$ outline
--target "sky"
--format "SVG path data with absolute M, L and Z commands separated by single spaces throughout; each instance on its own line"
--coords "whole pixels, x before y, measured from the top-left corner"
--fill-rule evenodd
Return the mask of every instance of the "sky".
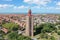
M 0 13 L 27 13 L 30 8 L 32 11 L 32 13 L 53 13 L 51 14 L 55 13 L 58 14 L 56 13 L 60 14 L 60 0 L 0 0 Z

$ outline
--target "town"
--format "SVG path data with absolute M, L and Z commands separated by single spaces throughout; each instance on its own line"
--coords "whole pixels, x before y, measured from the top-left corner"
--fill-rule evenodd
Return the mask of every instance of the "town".
M 25 40 L 44 40 L 45 38 L 46 40 L 50 40 L 51 39 L 51 40 L 59 40 L 59 36 L 58 35 L 60 35 L 60 15 L 57 14 L 32 14 L 32 11 L 31 10 L 28 10 L 28 13 L 27 14 L 2 14 L 0 15 L 0 32 L 1 33 L 0 36 L 3 35 L 3 38 L 0 37 L 1 40 L 24 40 L 24 38 L 25 38 Z M 16 37 L 18 37 L 18 35 L 20 35 L 19 38 L 16 39 Z M 55 34 L 54 36 L 51 36 L 52 35 Z M 14 39 L 14 36 L 15 36 L 15 39 Z M 50 37 L 48 37 L 49 35 Z M 58 36 L 57 38 L 56 36 Z M 10 38 L 10 39 L 7 39 Z M 44 35 L 44 34 L 46 34 Z M 10 37 L 9 36 L 10 35 Z M 39 36 L 39 35 L 41 35 Z M 57 35 L 55 36 L 55 35 Z M 22 36 L 23 35 L 23 36 Z M 4 36 L 5 36 L 5 37 Z M 20 36 L 21 36 L 21 37 Z M 25 36 L 25 37 L 24 37 Z M 37 36 L 38 36 L 38 37 Z M 11 38 L 12 37 L 12 38 Z M 55 38 L 54 38 L 55 37 Z
M 18 24 L 22 27 L 26 26 L 26 16 L 28 15 L 24 14 L 1 14 L 0 17 L 0 24 L 1 24 L 3 20 L 7 22 L 9 22 L 10 21 Z M 39 26 L 39 24 L 47 22 L 51 23 L 55 23 L 60 22 L 60 18 L 59 20 L 60 15 L 56 14 L 36 14 L 38 15 L 33 14 L 34 25 L 36 25 L 36 22 Z
M 0 40 L 60 40 L 60 0 L 0 0 Z

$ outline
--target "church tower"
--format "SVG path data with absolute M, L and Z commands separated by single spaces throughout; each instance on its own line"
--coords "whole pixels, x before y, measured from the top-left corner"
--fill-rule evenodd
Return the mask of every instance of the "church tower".
M 28 14 L 26 18 L 26 35 L 29 36 L 33 37 L 33 17 L 31 13 L 31 9 L 30 11 L 29 9 Z

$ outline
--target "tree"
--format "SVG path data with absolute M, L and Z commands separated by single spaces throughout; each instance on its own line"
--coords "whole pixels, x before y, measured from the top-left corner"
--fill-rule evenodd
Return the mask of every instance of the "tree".
M 60 19 L 60 15 L 58 19 L 59 21 Z
M 51 36 L 50 40 L 51 39 L 52 40 L 56 40 L 55 37 Z
M 60 29 L 60 24 L 58 27 L 59 31 Z
M 46 34 L 42 33 L 40 35 L 41 38 L 45 38 L 48 39 L 49 35 L 45 33 Z
M 11 40 L 17 40 L 18 35 L 19 36 L 16 32 L 12 32 L 8 34 L 8 39 Z
M 0 40 L 4 40 L 3 32 L 0 30 Z
M 19 25 L 15 23 L 6 23 L 2 25 L 3 27 L 9 29 L 11 32 L 11 30 L 15 31 L 18 30 Z
M 60 35 L 60 31 L 56 32 L 59 34 L 57 35 Z
M 54 24 L 48 23 L 44 23 L 46 24 L 42 24 L 44 25 L 42 31 L 40 32 L 51 32 L 55 30 L 56 30 L 56 28 Z
M 41 31 L 43 28 L 43 24 L 42 24 L 38 26 L 34 26 L 35 33 L 33 34 L 36 35 L 38 34 L 42 32 Z
M 31 38 L 21 35 L 20 35 L 17 40 L 31 40 Z
M 55 24 L 49 23 L 45 23 L 41 24 L 39 26 L 35 26 L 34 29 L 36 32 L 34 34 L 36 35 L 42 33 L 46 33 L 44 32 L 51 33 L 53 31 L 57 30 L 57 27 L 56 29 Z
M 11 40 L 31 40 L 31 38 L 21 35 L 17 35 L 19 34 L 16 32 L 12 32 L 8 34 L 8 39 Z

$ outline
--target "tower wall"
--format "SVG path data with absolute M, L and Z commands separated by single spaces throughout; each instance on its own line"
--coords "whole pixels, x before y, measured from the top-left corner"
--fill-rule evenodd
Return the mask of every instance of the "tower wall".
M 29 36 L 33 36 L 33 17 L 31 16 L 32 17 L 27 16 L 26 19 L 27 19 L 26 22 L 26 35 Z
M 25 31 L 26 35 L 26 36 L 30 36 L 33 37 L 33 16 L 31 16 L 31 9 L 28 13 L 28 16 L 26 16 L 26 33 Z

